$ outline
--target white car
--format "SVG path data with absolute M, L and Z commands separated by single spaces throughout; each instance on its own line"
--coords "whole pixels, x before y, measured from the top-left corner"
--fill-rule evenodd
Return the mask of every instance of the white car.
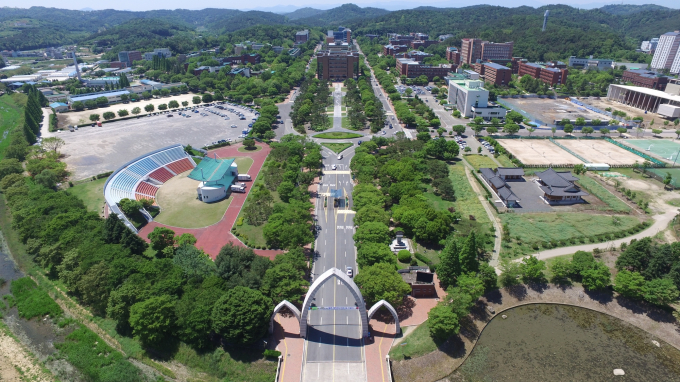
M 337 168 L 337 167 L 334 163 L 331 167 L 332 170 L 336 170 Z
M 353 271 L 352 267 L 347 266 L 346 273 L 348 277 L 352 278 L 353 276 Z

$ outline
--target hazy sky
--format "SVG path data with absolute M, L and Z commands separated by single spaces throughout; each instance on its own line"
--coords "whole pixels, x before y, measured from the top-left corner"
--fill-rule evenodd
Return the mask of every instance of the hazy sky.
M 260 9 L 278 12 L 289 11 L 302 7 L 312 7 L 322 9 L 332 8 L 344 3 L 342 1 L 330 3 L 311 0 L 253 0 L 246 2 L 247 8 L 240 3 L 226 2 L 218 0 L 205 0 L 194 3 L 181 0 L 165 0 L 159 8 L 160 3 L 134 0 L 120 0 L 113 3 L 107 2 L 93 2 L 89 0 L 74 0 L 55 4 L 54 0 L 5 0 L 3 6 L 27 8 L 33 6 L 54 7 L 72 9 L 81 9 L 86 8 L 101 9 L 112 8 L 120 10 L 128 10 L 139 11 L 162 8 L 167 9 L 181 8 L 186 9 L 220 8 L 241 9 Z M 484 0 L 480 1 L 472 0 L 441 1 L 435 0 L 429 0 L 416 2 L 402 1 L 358 0 L 352 2 L 362 7 L 369 6 L 382 8 L 390 10 L 407 9 L 425 5 L 440 7 L 457 7 L 473 5 L 480 3 L 513 7 L 524 5 L 537 7 L 549 4 L 566 4 L 577 7 L 588 8 L 594 8 L 609 4 L 621 4 L 621 2 L 614 1 L 588 0 Z M 627 4 L 647 4 L 651 3 L 673 8 L 680 8 L 680 1 L 674 0 L 629 0 L 622 3 Z

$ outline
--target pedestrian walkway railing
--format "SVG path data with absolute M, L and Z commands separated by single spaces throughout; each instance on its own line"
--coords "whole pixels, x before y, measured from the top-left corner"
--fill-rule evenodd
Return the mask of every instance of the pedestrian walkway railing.
M 592 163 L 566 147 L 562 145 L 556 141 L 554 139 L 550 138 L 550 141 L 559 147 L 566 151 L 580 160 L 585 163 Z
M 278 358 L 278 361 L 276 373 L 275 382 L 280 382 L 281 374 L 281 366 L 283 361 L 283 357 L 281 354 Z
M 653 163 L 655 167 L 666 167 L 666 163 L 650 156 L 638 150 L 616 141 L 610 138 L 606 138 L 607 141 L 617 146 L 637 155 Z

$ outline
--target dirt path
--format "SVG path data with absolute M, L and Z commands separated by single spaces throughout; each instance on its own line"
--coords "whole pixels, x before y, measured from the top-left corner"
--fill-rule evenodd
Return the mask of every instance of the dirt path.
M 9 332 L 3 324 L 0 327 L 0 381 L 16 382 L 29 380 L 39 382 L 45 382 L 54 381 L 54 378 L 46 372 L 44 370 L 39 363 L 25 348 L 22 344 L 8 334 Z
M 421 357 L 395 362 L 392 366 L 395 382 L 429 382 L 443 379 L 462 365 L 473 349 L 484 328 L 492 318 L 509 309 L 526 304 L 543 303 L 563 304 L 585 308 L 616 317 L 657 337 L 656 340 L 664 346 L 671 346 L 680 350 L 680 338 L 676 319 L 669 313 L 645 303 L 629 300 L 608 292 L 585 292 L 581 286 L 564 287 L 549 284 L 530 287 L 524 285 L 493 291 L 481 298 L 473 309 L 468 322 L 462 326 L 461 333 L 445 343 L 437 350 Z M 493 309 L 494 313 L 489 312 L 489 308 Z

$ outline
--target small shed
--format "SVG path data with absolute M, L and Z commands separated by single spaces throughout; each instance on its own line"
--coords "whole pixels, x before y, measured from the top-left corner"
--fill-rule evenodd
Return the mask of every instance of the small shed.
M 59 113 L 68 111 L 68 105 L 64 103 L 58 102 L 56 102 L 49 104 L 49 106 L 56 111 L 55 112 Z
M 604 163 L 588 163 L 584 165 L 588 171 L 608 171 L 610 170 L 610 166 L 608 164 Z

